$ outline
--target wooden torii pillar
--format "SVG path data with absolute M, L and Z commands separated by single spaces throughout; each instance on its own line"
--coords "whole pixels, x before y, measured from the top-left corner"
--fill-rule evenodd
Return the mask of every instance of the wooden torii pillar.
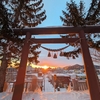
M 25 43 L 24 41 L 24 46 L 22 50 L 22 54 L 19 68 L 17 77 L 14 89 L 12 100 L 22 100 L 22 96 L 24 87 L 24 81 L 26 72 L 27 60 L 29 51 L 29 47 L 30 45 L 29 41 L 31 37 L 31 35 L 32 34 L 28 33 L 26 35 Z
M 96 71 L 93 64 L 90 54 L 88 45 L 86 39 L 85 34 L 83 30 L 81 30 L 79 34 L 80 39 L 81 47 L 82 54 L 84 63 L 84 67 L 86 74 L 87 82 L 90 94 L 90 96 L 91 100 L 100 100 L 100 90 L 99 81 L 96 74 Z

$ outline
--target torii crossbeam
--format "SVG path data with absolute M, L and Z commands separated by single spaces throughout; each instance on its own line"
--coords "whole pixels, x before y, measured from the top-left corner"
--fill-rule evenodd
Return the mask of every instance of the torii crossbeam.
M 30 42 L 27 42 L 31 40 L 35 42 L 33 43 L 65 43 L 74 42 L 79 39 L 78 38 L 64 39 L 65 40 L 61 39 L 53 39 L 49 40 L 48 38 L 48 40 L 40 39 L 31 39 L 31 35 L 38 35 L 43 34 L 41 35 L 46 34 L 46 35 L 59 34 L 79 34 L 79 37 L 81 41 L 80 40 L 81 48 L 81 49 L 83 57 L 84 66 L 86 74 L 88 86 L 90 94 L 90 96 L 91 100 L 100 100 L 100 90 L 99 83 L 95 70 L 91 57 L 89 51 L 88 45 L 85 37 L 85 33 L 100 33 L 100 26 L 86 26 L 82 27 L 50 27 L 34 28 L 27 28 L 20 30 L 22 29 L 14 29 L 14 31 L 15 33 L 20 35 L 21 32 L 21 35 L 26 35 L 26 38 L 22 52 L 21 60 L 18 73 L 16 82 L 15 87 L 13 94 L 12 100 L 22 100 L 22 97 L 24 85 L 24 81 L 26 69 L 28 53 L 29 49 Z

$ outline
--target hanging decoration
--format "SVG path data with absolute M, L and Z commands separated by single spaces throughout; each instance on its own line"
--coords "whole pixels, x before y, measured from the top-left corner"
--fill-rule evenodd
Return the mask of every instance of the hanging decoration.
M 59 56 L 63 56 L 64 55 L 62 51 L 61 51 Z
M 78 58 L 78 56 L 81 51 L 80 47 L 78 48 L 77 49 L 77 50 L 70 51 L 68 52 L 64 52 L 63 50 L 69 47 L 70 45 L 71 47 L 71 43 L 68 43 L 70 44 L 62 48 L 56 49 L 50 49 L 40 45 L 40 47 L 48 51 L 48 55 L 46 56 L 50 57 L 57 58 L 58 54 L 57 53 L 60 52 L 59 55 L 59 56 L 64 57 L 66 57 L 68 59 L 72 57 L 74 60 L 77 56 Z M 78 39 L 78 40 L 74 42 L 74 44 L 79 43 L 81 42 L 81 38 Z M 72 47 L 74 46 L 73 44 Z M 79 46 L 80 46 L 80 45 L 79 44 Z M 56 52 L 56 53 L 55 53 L 55 52 Z
M 49 51 L 48 56 L 49 57 L 51 57 L 51 53 Z
M 60 51 L 59 56 L 63 57 L 62 56 L 67 58 L 68 60 L 71 56 L 73 58 L 71 59 L 76 59 L 77 56 L 78 58 L 78 56 L 81 51 L 80 47 L 76 50 L 71 51 L 67 52 L 64 52 L 62 51 L 70 46 L 70 44 L 62 48 L 56 49 L 50 49 L 43 46 L 39 46 L 42 47 L 44 49 L 50 51 L 48 53 L 48 57 L 52 57 L 56 59 L 58 55 L 58 51 L 59 53 Z M 51 54 L 52 51 L 52 56 Z M 54 51 L 54 55 L 53 53 Z M 76 40 L 76 42 L 77 42 L 77 41 Z M 55 54 L 55 52 L 56 52 L 56 53 Z
M 43 46 L 39 46 L 46 50 L 54 52 L 61 51 L 69 47 L 70 45 L 64 47 L 63 48 L 55 49 L 50 49 Z
M 60 52 L 59 56 L 63 56 L 63 54 L 62 50 L 63 50 L 68 47 L 69 47 L 69 45 L 62 48 L 56 49 L 51 49 L 41 46 L 42 48 L 49 51 L 48 53 L 48 57 L 53 57 L 55 60 L 57 58 L 59 50 Z M 53 53 L 54 51 L 54 54 L 51 55 L 51 51 Z M 56 52 L 57 53 L 55 53 L 55 52 Z
M 57 54 L 55 52 L 53 58 L 57 58 Z

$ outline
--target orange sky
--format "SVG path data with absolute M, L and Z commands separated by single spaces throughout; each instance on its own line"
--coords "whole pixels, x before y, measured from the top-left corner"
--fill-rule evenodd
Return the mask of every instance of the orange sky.
M 42 66 L 46 65 L 50 67 L 50 66 L 57 67 L 63 67 L 71 65 L 78 64 L 82 65 L 83 63 L 81 55 L 80 57 L 76 59 L 71 59 L 70 57 L 69 61 L 66 57 L 63 57 L 59 56 L 59 51 L 57 55 L 58 55 L 56 59 L 53 58 L 53 55 L 52 57 L 48 57 L 48 51 L 46 50 L 41 49 L 41 53 L 39 57 L 39 59 L 40 63 L 38 65 Z

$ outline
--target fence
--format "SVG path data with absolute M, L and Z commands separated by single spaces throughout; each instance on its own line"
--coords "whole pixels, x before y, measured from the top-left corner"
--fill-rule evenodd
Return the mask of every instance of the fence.
M 8 87 L 7 91 L 9 92 L 13 92 L 14 91 L 15 83 L 16 82 L 10 82 L 8 83 Z M 23 92 L 25 92 L 29 91 L 29 86 L 33 83 L 31 82 L 24 82 L 24 88 Z
M 79 80 L 73 79 L 72 82 L 73 90 L 78 90 L 76 91 L 81 90 L 87 90 L 88 88 L 86 80 Z

